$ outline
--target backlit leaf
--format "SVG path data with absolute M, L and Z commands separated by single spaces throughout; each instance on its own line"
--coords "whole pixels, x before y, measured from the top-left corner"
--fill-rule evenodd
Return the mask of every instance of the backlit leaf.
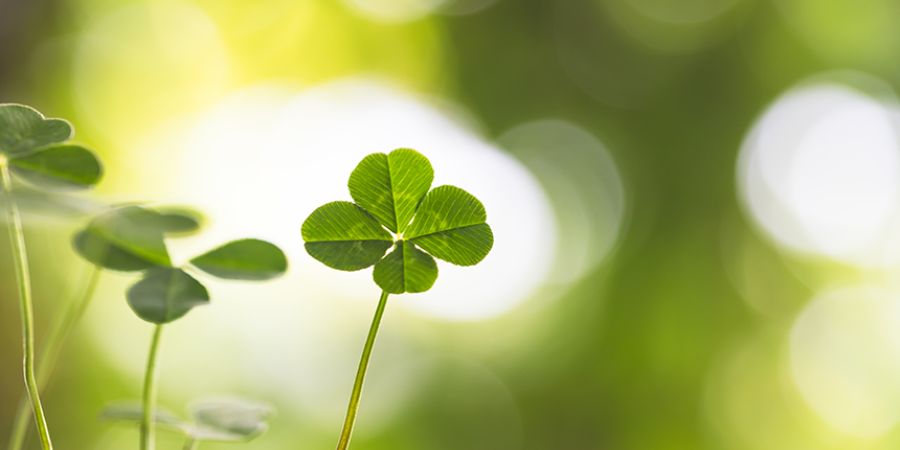
M 89 187 L 97 183 L 102 175 L 102 168 L 99 161 L 91 151 L 80 146 L 74 145 L 59 145 L 40 149 L 33 152 L 11 158 L 9 162 L 10 167 L 15 174 L 36 185 L 65 188 L 82 188 Z
M 480 201 L 466 191 L 453 186 L 441 186 L 430 191 L 420 205 L 414 220 L 405 233 L 405 237 L 433 256 L 457 265 L 470 266 L 478 263 L 489 253 L 493 244 L 493 233 L 486 223 L 486 212 Z
M 97 217 L 87 226 L 87 231 L 95 237 L 105 241 L 111 246 L 144 260 L 154 265 L 165 266 L 172 265 L 164 240 L 164 232 L 159 225 L 162 221 L 159 213 L 136 205 L 128 205 L 116 208 Z
M 393 239 L 390 233 L 382 227 L 376 219 L 365 211 L 352 203 L 339 201 L 326 204 L 314 211 L 303 224 L 301 231 L 307 253 L 332 268 L 349 271 L 358 270 L 368 267 L 376 263 L 393 243 Z
M 393 294 L 424 292 L 431 288 L 437 278 L 438 272 L 437 266 L 433 258 L 415 247 L 415 245 L 407 241 L 403 241 L 396 244 L 393 251 L 386 256 L 375 265 L 373 276 L 377 284 L 384 290 Z
M 412 149 L 396 149 L 389 154 L 377 153 L 369 155 L 363 159 L 351 174 L 348 185 L 352 197 L 356 203 L 374 216 L 385 226 L 392 231 L 402 233 L 414 215 L 417 206 L 429 189 L 434 175 L 432 167 L 427 158 Z
M 63 142 L 71 138 L 73 131 L 69 123 L 61 119 L 47 119 L 35 109 L 24 105 L 14 104 L 0 104 L 0 153 L 10 156 L 21 155 L 42 147 Z
M 192 277 L 180 269 L 163 267 L 159 267 L 148 270 L 144 277 L 129 289 L 126 296 L 130 307 L 143 320 L 157 324 L 169 323 L 182 317 L 195 307 L 207 304 L 209 300 L 209 295 L 205 287 Z
M 273 409 L 269 406 L 261 403 L 235 398 L 219 398 L 199 401 L 193 404 L 191 408 L 194 423 L 189 430 L 189 435 L 194 439 L 200 441 L 218 441 L 223 442 L 246 441 L 258 436 L 267 430 L 267 421 L 273 414 Z
M 191 260 L 191 264 L 207 273 L 221 278 L 245 280 L 264 280 L 276 277 L 284 273 L 287 268 L 287 260 L 283 252 L 276 246 L 268 242 L 256 239 L 244 239 L 230 242 Z

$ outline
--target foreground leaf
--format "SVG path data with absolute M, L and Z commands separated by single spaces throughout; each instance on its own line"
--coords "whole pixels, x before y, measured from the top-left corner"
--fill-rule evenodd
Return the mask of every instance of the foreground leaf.
M 156 265 L 113 244 L 109 241 L 86 229 L 75 234 L 73 238 L 73 247 L 82 258 L 100 267 L 111 270 L 122 271 L 140 271 L 156 266 Z
M 406 232 L 406 238 L 426 251 L 433 256 L 457 265 L 470 266 L 478 263 L 488 254 L 493 245 L 493 234 L 490 227 L 486 224 L 486 213 L 483 205 L 478 199 L 462 189 L 452 186 L 441 186 L 428 193 L 417 210 L 415 218 Z
M 287 270 L 287 260 L 281 249 L 268 242 L 256 239 L 244 239 L 230 242 L 224 245 L 191 260 L 191 264 L 207 273 L 221 278 L 243 280 L 266 280 L 279 276 Z
M 393 294 L 425 292 L 431 288 L 438 275 L 437 265 L 432 257 L 418 249 L 411 243 L 407 241 L 401 241 L 396 244 L 394 250 L 376 264 L 373 273 L 374 280 L 384 290 Z
M 234 398 L 220 398 L 199 401 L 193 404 L 191 408 L 195 424 L 189 429 L 189 435 L 194 439 L 200 441 L 218 441 L 223 442 L 246 441 L 258 436 L 267 430 L 267 421 L 273 414 L 272 408 L 264 404 L 247 400 Z
M 130 422 L 137 424 L 141 422 L 143 409 L 141 404 L 132 402 L 125 402 L 121 403 L 116 403 L 106 406 L 101 413 L 100 418 L 106 420 Z M 172 413 L 158 407 L 153 419 L 156 423 L 181 431 L 185 430 L 189 425 Z
M 307 252 L 315 258 L 332 268 L 348 271 L 360 270 L 376 263 L 393 243 L 393 237 L 375 218 L 353 203 L 339 201 L 326 204 L 314 211 L 303 224 L 301 231 Z
M 65 188 L 85 188 L 95 185 L 100 179 L 102 175 L 102 168 L 98 159 L 91 151 L 83 147 L 75 145 L 59 145 L 40 149 L 34 152 L 15 157 L 9 160 L 10 167 L 15 174 L 36 185 Z
M 169 323 L 182 317 L 195 307 L 207 304 L 209 300 L 209 295 L 205 287 L 192 277 L 180 269 L 175 268 L 158 267 L 149 270 L 142 279 L 130 288 L 127 293 L 127 300 L 133 311 L 143 320 L 157 324 Z
M 0 104 L 0 153 L 12 156 L 24 154 L 41 147 L 66 141 L 71 138 L 73 131 L 69 123 L 61 119 L 47 119 L 35 109 L 24 105 L 14 104 Z
M 192 209 L 181 207 L 166 207 L 162 208 L 154 208 L 159 215 L 158 225 L 163 232 L 167 235 L 183 236 L 192 234 L 198 232 L 202 227 L 204 218 L 202 214 Z
M 110 247 L 145 261 L 151 265 L 164 266 L 172 265 L 164 240 L 164 232 L 160 226 L 162 219 L 159 213 L 134 205 L 129 205 L 116 208 L 97 217 L 89 223 L 86 231 L 94 238 L 93 242 L 104 242 Z M 106 267 L 104 258 L 91 261 Z
M 351 174 L 348 185 L 352 197 L 356 203 L 377 218 L 382 224 L 395 233 L 402 233 L 414 215 L 417 206 L 429 189 L 434 175 L 433 169 L 427 158 L 412 149 L 396 149 L 389 154 L 377 153 L 369 155 L 362 160 Z

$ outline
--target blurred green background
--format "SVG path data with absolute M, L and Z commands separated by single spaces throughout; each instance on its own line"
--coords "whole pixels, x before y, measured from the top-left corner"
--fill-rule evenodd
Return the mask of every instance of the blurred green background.
M 414 146 L 434 160 L 440 183 L 459 184 L 485 200 L 498 245 L 483 266 L 460 270 L 443 265 L 434 293 L 392 298 L 375 352 L 353 447 L 360 449 L 410 450 L 887 449 L 900 446 L 900 271 L 900 110 L 893 92 L 900 86 L 900 4 L 895 0 L 259 0 L 0 0 L 0 101 L 25 103 L 74 123 L 78 140 L 93 147 L 104 161 L 108 172 L 92 200 L 141 200 L 195 205 L 210 215 L 210 234 L 178 243 L 172 253 L 188 256 L 224 237 L 258 235 L 287 248 L 292 267 L 288 278 L 264 285 L 218 284 L 212 288 L 214 303 L 172 326 L 163 343 L 161 404 L 180 413 L 193 398 L 231 393 L 271 402 L 279 411 L 268 432 L 245 449 L 329 449 L 336 440 L 365 332 L 379 294 L 366 273 L 328 273 L 302 251 L 299 223 L 318 203 L 347 198 L 345 178 L 362 154 Z M 136 429 L 97 420 L 105 403 L 139 397 L 142 366 L 151 327 L 130 314 L 123 298 L 129 275 L 105 274 L 97 301 L 67 347 L 44 401 L 58 448 L 118 450 L 137 447 Z M 85 219 L 37 215 L 27 225 L 36 294 L 39 337 L 83 284 L 86 267 L 70 252 L 69 236 Z M 8 241 L 0 245 L 0 446 L 4 443 L 21 390 L 18 311 Z M 163 435 L 158 448 L 180 448 L 177 437 Z

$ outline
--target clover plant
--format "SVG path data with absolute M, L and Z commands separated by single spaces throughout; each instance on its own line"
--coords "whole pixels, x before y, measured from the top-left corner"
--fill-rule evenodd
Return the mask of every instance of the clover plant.
M 434 257 L 456 265 L 469 266 L 477 264 L 489 253 L 493 244 L 493 233 L 486 221 L 485 208 L 477 198 L 460 188 L 447 185 L 431 189 L 434 173 L 428 158 L 411 149 L 396 149 L 389 154 L 377 153 L 365 157 L 350 175 L 348 186 L 353 202 L 339 201 L 326 204 L 315 210 L 302 225 L 302 234 L 307 252 L 313 257 L 328 266 L 339 270 L 354 271 L 374 266 L 373 279 L 382 291 L 363 351 L 337 450 L 348 449 L 358 409 L 363 384 L 374 341 L 390 294 L 418 293 L 430 290 L 439 273 Z
M 270 406 L 257 402 L 239 398 L 211 398 L 194 402 L 189 408 L 191 420 L 186 420 L 166 410 L 158 409 L 152 420 L 162 428 L 176 432 L 185 437 L 184 450 L 196 450 L 202 442 L 236 443 L 251 441 L 265 432 L 268 428 L 267 420 L 273 415 L 273 410 Z M 112 405 L 106 408 L 101 416 L 106 419 L 135 423 L 143 421 L 143 408 L 138 404 L 125 403 Z
M 7 223 L 14 258 L 20 304 L 23 346 L 23 368 L 26 390 L 43 450 L 49 450 L 53 447 L 39 392 L 38 381 L 35 372 L 35 352 L 33 306 L 28 258 L 21 215 L 13 193 L 14 185 L 13 175 L 20 180 L 44 189 L 87 188 L 97 183 L 102 176 L 102 167 L 95 155 L 88 149 L 68 142 L 73 136 L 72 126 L 63 119 L 48 119 L 32 107 L 16 104 L 0 104 L 0 182 L 5 200 Z
M 265 241 L 254 239 L 243 239 L 230 242 L 192 259 L 183 267 L 174 266 L 165 243 L 165 233 L 183 229 L 181 216 L 165 214 L 135 205 L 127 205 L 112 210 L 92 220 L 84 231 L 76 236 L 75 245 L 82 256 L 98 266 L 113 270 L 141 272 L 141 279 L 129 288 L 126 295 L 128 304 L 138 317 L 154 325 L 145 375 L 142 399 L 142 416 L 140 430 L 140 450 L 155 449 L 155 423 L 158 374 L 157 361 L 163 326 L 179 319 L 195 307 L 207 304 L 210 298 L 206 287 L 188 272 L 196 269 L 219 278 L 235 280 L 266 280 L 282 275 L 287 269 L 287 258 L 278 247 Z
M 90 263 L 85 285 L 74 301 L 69 303 L 49 332 L 40 353 L 39 364 L 36 370 L 37 381 L 39 389 L 45 389 L 65 341 L 80 321 L 94 296 L 103 267 Z M 201 229 L 201 215 L 195 211 L 180 207 L 156 209 L 165 219 L 162 231 L 168 236 L 182 236 L 194 233 Z M 14 421 L 8 448 L 10 450 L 22 450 L 29 430 L 28 416 L 30 409 L 28 403 L 23 400 L 19 404 Z M 77 232 L 73 238 L 73 246 L 77 249 L 84 243 L 86 229 Z M 159 226 L 151 223 L 146 226 Z

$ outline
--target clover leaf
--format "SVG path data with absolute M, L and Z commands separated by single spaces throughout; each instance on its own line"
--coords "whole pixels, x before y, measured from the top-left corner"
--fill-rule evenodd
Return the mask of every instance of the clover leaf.
M 15 104 L 0 104 L 0 154 L 13 173 L 31 183 L 50 188 L 83 188 L 93 186 L 100 180 L 103 171 L 100 162 L 92 152 L 84 147 L 65 143 L 72 137 L 73 131 L 69 123 L 61 119 L 48 119 L 31 107 Z
M 263 434 L 268 428 L 268 421 L 275 411 L 271 406 L 256 401 L 233 397 L 200 399 L 189 406 L 191 420 L 183 419 L 165 409 L 158 409 L 153 416 L 154 422 L 170 430 L 179 432 L 191 441 L 202 442 L 247 442 Z M 106 407 L 101 414 L 102 419 L 138 424 L 142 419 L 143 411 L 139 403 L 115 403 Z
M 433 168 L 426 157 L 411 149 L 396 149 L 389 154 L 377 153 L 365 157 L 351 174 L 348 184 L 349 191 L 355 203 L 340 201 L 329 203 L 315 210 L 302 225 L 301 233 L 308 253 L 331 268 L 348 271 L 360 270 L 374 265 L 373 279 L 385 291 L 392 294 L 424 292 L 430 289 L 437 277 L 437 266 L 433 257 L 458 265 L 468 266 L 476 264 L 486 257 L 493 245 L 493 233 L 486 221 L 486 213 L 481 201 L 462 189 L 452 186 L 442 186 L 429 190 L 434 177 Z M 385 252 L 392 247 L 393 251 L 385 257 Z

